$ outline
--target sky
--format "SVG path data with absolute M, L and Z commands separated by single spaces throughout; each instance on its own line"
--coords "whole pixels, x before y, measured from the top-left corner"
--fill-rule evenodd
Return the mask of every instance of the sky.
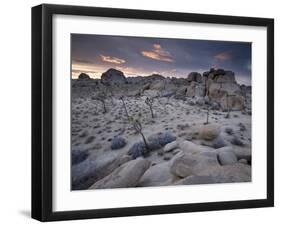
M 101 74 L 110 68 L 114 68 L 122 71 L 126 77 L 141 76 L 147 76 L 155 73 L 160 74 L 166 77 L 179 77 L 186 78 L 190 72 L 195 71 L 201 73 L 208 71 L 211 67 L 234 71 L 239 84 L 251 85 L 251 43 L 245 42 L 214 41 L 206 40 L 177 39 L 163 38 L 132 37 L 124 36 L 95 35 L 79 34 L 71 34 L 72 72 L 72 78 L 77 78 L 81 72 L 86 73 L 93 78 L 100 78 Z

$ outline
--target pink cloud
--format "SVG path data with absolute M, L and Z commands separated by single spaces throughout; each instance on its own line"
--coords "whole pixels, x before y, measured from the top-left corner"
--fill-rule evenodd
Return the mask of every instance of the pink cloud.
M 174 62 L 174 61 L 170 53 L 162 48 L 160 44 L 153 44 L 153 49 L 150 51 L 143 51 L 141 52 L 143 56 L 156 60 L 170 62 Z
M 231 53 L 229 52 L 222 52 L 220 53 L 219 53 L 213 57 L 216 59 L 222 61 L 230 60 L 232 57 Z
M 122 64 L 126 62 L 124 59 L 122 59 L 115 57 L 110 56 L 100 55 L 101 59 L 106 62 L 117 64 Z

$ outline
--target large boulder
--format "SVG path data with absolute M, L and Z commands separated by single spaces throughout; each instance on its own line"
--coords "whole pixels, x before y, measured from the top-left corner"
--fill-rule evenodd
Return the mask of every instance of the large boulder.
M 171 166 L 170 171 L 171 169 L 171 173 L 178 177 L 183 178 L 184 178 L 191 175 L 199 175 L 202 170 L 210 169 L 214 167 L 219 167 L 219 164 L 217 160 L 216 156 L 212 156 L 193 154 L 189 154 L 187 153 L 181 154 L 182 153 L 178 154 L 172 159 Z
M 71 169 L 72 185 L 72 189 L 75 190 L 86 189 L 94 183 L 99 180 L 111 173 L 114 170 L 123 164 L 131 160 L 132 159 L 131 157 L 127 155 L 119 156 L 117 157 L 111 154 L 107 156 L 101 156 L 100 159 L 94 159 L 90 157 L 79 163 L 74 165 L 73 164 Z
M 219 161 L 221 164 L 222 165 L 228 165 L 235 164 L 238 160 L 234 152 L 232 151 L 219 151 L 218 153 L 218 157 Z
M 162 186 L 160 185 L 165 184 L 169 181 L 170 181 L 173 176 L 170 171 L 170 169 L 169 162 L 163 162 L 150 167 L 144 174 L 139 181 L 137 186 L 141 187 L 154 186 Z
M 123 72 L 112 68 L 102 74 L 101 78 L 101 82 L 106 85 L 114 85 L 127 83 L 126 77 L 124 76 Z
M 139 180 L 150 166 L 150 162 L 149 161 L 142 158 L 138 158 L 134 160 L 132 160 L 122 165 L 110 174 L 104 178 L 98 181 L 89 188 L 92 189 L 96 189 L 115 188 L 123 188 L 134 187 L 138 184 Z
M 199 153 L 205 151 L 206 151 L 206 147 L 204 147 L 200 145 L 198 145 L 190 141 L 186 140 L 183 141 L 179 143 L 179 148 L 186 153 L 194 154 Z

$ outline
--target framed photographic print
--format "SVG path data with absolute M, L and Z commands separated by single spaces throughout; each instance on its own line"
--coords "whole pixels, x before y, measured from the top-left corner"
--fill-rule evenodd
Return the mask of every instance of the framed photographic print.
M 274 23 L 273 19 L 120 9 L 54 5 L 43 4 L 32 8 L 32 217 L 41 221 L 47 221 L 173 213 L 274 206 Z

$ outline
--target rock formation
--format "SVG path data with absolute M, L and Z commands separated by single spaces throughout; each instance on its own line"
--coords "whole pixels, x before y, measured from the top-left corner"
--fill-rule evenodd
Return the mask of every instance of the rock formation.
M 102 74 L 101 78 L 101 82 L 106 85 L 118 85 L 127 83 L 126 77 L 124 76 L 123 72 L 112 68 Z
M 78 78 L 80 80 L 89 80 L 90 78 L 90 76 L 89 75 L 85 73 L 81 73 Z
M 226 110 L 242 110 L 244 107 L 245 98 L 242 96 L 242 92 L 240 87 L 235 78 L 234 72 L 230 71 L 226 71 L 222 69 L 209 69 L 211 70 L 203 73 L 204 81 L 206 89 L 206 94 L 210 99 L 211 100 L 216 101 L 220 103 L 222 108 Z

